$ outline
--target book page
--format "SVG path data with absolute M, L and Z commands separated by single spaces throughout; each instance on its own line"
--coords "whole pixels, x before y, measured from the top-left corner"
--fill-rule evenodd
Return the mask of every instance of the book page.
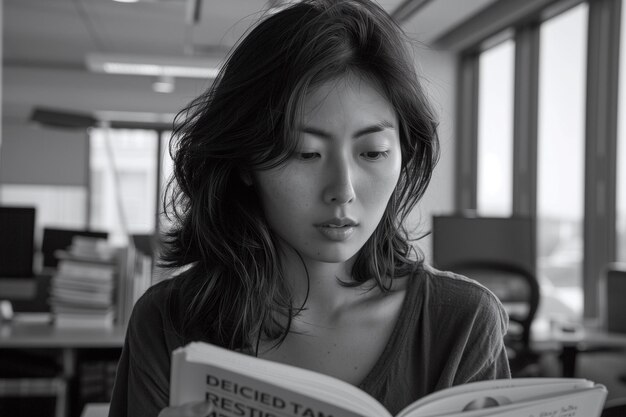
M 234 352 L 229 350 L 205 343 L 191 343 L 186 348 L 188 361 L 196 362 L 213 363 L 236 372 L 249 375 L 292 390 L 304 389 L 309 396 L 327 401 L 345 404 L 349 406 L 362 408 L 379 417 L 388 415 L 388 411 L 377 400 L 358 388 L 346 382 L 330 376 L 313 371 Z
M 570 392 L 574 390 L 593 387 L 594 383 L 585 379 L 566 379 L 522 378 L 520 379 L 509 379 L 484 381 L 457 386 L 434 393 L 410 405 L 401 412 L 399 416 L 415 415 L 424 416 L 432 416 L 457 412 L 463 409 L 466 405 L 474 400 L 484 399 L 494 405 L 505 405 L 561 393 Z
M 184 351 L 174 351 L 172 367 L 172 382 L 170 388 L 170 404 L 174 406 L 193 401 L 205 400 L 213 404 L 215 409 L 211 417 L 325 417 L 391 417 L 387 411 L 379 404 L 385 414 L 381 414 L 380 410 L 375 410 L 365 401 L 350 401 L 332 390 L 332 386 L 327 386 L 325 392 L 318 387 L 311 389 L 289 377 L 280 379 L 275 375 L 269 375 L 257 366 L 253 373 L 249 367 L 245 375 L 241 369 L 232 369 L 232 365 L 196 363 L 185 360 Z M 263 363 L 265 369 L 269 369 L 281 364 Z M 255 358 L 246 358 L 256 363 L 265 361 Z M 232 355 L 245 356 L 240 354 L 228 352 Z
M 547 395 L 539 399 L 507 403 L 506 399 L 497 396 L 477 397 L 455 412 L 448 412 L 431 414 L 423 413 L 419 409 L 407 414 L 407 417 L 433 417 L 437 416 L 454 417 L 487 417 L 491 416 L 506 417 L 599 417 L 601 413 L 607 393 L 605 387 L 597 385 L 592 388 L 586 388 L 549 396 Z

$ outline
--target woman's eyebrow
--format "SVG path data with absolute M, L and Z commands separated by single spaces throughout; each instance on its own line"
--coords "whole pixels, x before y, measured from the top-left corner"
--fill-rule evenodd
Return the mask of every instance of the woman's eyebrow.
M 383 120 L 373 125 L 364 127 L 358 130 L 354 133 L 353 138 L 357 138 L 368 134 L 375 133 L 383 131 L 387 129 L 395 129 L 395 126 L 390 122 L 386 120 Z M 304 126 L 304 125 L 299 128 L 300 132 L 305 133 L 311 134 L 325 139 L 331 139 L 333 135 L 330 133 L 319 128 L 310 126 Z

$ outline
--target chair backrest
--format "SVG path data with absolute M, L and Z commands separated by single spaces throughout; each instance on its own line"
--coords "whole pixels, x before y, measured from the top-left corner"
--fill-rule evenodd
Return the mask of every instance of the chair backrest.
M 626 322 L 623 317 L 626 317 L 626 305 L 624 301 L 626 298 L 626 263 L 612 263 L 607 266 L 603 279 L 603 287 L 602 295 L 604 299 L 601 304 L 604 308 L 603 315 L 607 330 L 611 332 L 622 333 L 626 333 Z
M 538 308 L 540 297 L 540 290 L 535 270 L 536 260 L 535 221 L 529 217 L 518 216 L 512 217 L 481 217 L 461 215 L 433 216 L 433 262 L 435 267 L 463 274 L 482 283 L 499 297 L 502 302 L 515 304 L 514 312 L 509 311 L 511 321 L 518 323 L 522 327 L 520 338 L 524 348 L 529 348 L 530 328 Z M 520 305 L 524 306 L 518 311 Z
M 508 309 L 510 321 L 519 324 L 521 330 L 519 338 L 524 349 L 529 349 L 531 326 L 538 310 L 540 299 L 540 288 L 534 273 L 524 268 L 506 263 L 494 261 L 469 261 L 452 266 L 451 270 L 462 274 L 479 282 L 492 291 Z

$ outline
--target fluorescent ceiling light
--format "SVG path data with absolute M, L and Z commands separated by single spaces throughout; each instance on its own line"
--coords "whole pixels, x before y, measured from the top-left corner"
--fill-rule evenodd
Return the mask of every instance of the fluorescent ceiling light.
M 208 79 L 217 77 L 221 63 L 225 56 L 221 55 L 212 57 L 162 56 L 152 56 L 109 54 L 90 53 L 86 57 L 86 63 L 89 70 L 95 72 L 100 72 L 112 74 L 118 74 L 193 78 L 206 78 Z
M 175 117 L 175 113 L 164 113 L 142 112 L 119 111 L 99 110 L 94 111 L 94 116 L 99 120 L 106 122 L 129 122 L 142 123 L 166 123 L 171 124 Z

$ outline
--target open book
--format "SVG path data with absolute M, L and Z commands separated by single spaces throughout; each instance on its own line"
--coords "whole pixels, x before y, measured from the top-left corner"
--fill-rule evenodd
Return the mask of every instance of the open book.
M 358 388 L 338 379 L 315 372 L 242 354 L 196 341 L 175 350 L 172 355 L 170 394 L 170 405 L 175 406 L 189 402 L 205 400 L 215 405 L 210 417 L 391 417 L 390 413 L 375 399 Z M 600 417 L 607 392 L 605 387 L 585 379 L 567 378 L 520 378 L 476 382 L 444 389 L 422 398 L 402 410 L 396 417 L 471 417 L 488 416 L 513 417 Z

